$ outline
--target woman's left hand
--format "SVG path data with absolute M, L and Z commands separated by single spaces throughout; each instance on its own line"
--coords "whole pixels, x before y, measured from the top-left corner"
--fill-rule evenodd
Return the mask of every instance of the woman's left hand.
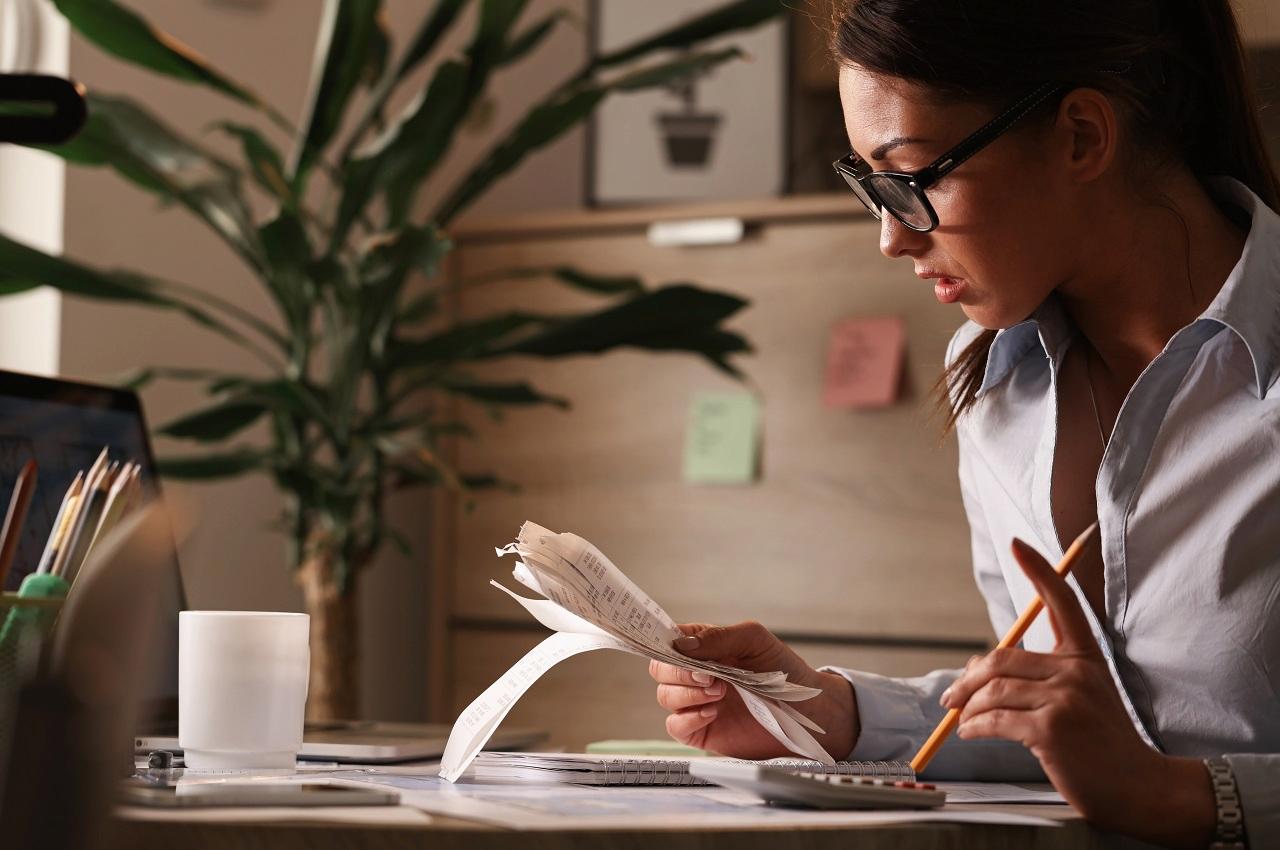
M 1206 769 L 1198 759 L 1175 758 L 1158 753 L 1142 740 L 1130 719 L 1075 594 L 1070 587 L 1033 548 L 1015 538 L 1013 554 L 1045 603 L 1057 642 L 1053 653 L 1038 653 L 1015 648 L 999 649 L 971 660 L 962 674 L 940 698 L 944 708 L 962 708 L 958 733 L 962 739 L 997 738 L 1020 742 L 1037 757 L 1050 781 L 1090 822 L 1100 827 L 1176 846 L 1205 847 L 1212 838 L 1216 809 Z

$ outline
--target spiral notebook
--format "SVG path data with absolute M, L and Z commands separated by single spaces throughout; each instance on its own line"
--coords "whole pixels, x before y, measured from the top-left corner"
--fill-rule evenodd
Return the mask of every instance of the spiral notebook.
M 508 782 L 557 783 L 599 786 L 683 786 L 715 784 L 690 775 L 688 759 L 631 758 L 582 754 L 485 751 L 477 756 L 469 772 L 471 778 L 481 781 Z M 806 759 L 776 758 L 757 763 L 781 767 L 799 772 L 850 775 L 894 781 L 914 781 L 916 777 L 909 763 L 894 761 L 843 761 L 830 765 Z

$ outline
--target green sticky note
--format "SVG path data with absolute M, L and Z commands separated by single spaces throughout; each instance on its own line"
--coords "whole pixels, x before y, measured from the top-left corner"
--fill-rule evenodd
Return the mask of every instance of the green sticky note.
M 707 392 L 696 395 L 692 402 L 685 442 L 683 478 L 689 484 L 748 484 L 755 480 L 759 445 L 761 411 L 758 399 L 750 393 Z

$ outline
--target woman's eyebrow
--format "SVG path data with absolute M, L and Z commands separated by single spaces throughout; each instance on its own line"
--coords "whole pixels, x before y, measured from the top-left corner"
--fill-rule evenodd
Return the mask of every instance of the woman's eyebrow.
M 913 137 L 896 137 L 883 143 L 870 152 L 870 159 L 875 160 L 882 160 L 888 152 L 896 148 L 907 144 L 916 143 L 928 143 L 929 140 Z

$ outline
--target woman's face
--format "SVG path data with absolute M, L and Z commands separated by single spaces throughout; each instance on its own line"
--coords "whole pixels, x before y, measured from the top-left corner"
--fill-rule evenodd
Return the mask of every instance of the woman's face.
M 1080 247 L 1072 234 L 1080 235 L 1072 222 L 1080 220 L 1066 183 L 1049 167 L 1048 130 L 1019 123 L 926 191 L 940 222 L 931 233 L 914 232 L 886 213 L 881 223 L 880 249 L 888 258 L 910 257 L 917 275 L 933 286 L 942 303 L 958 303 L 969 318 L 985 328 L 1005 328 L 1024 320 L 1070 273 L 1069 263 Z M 939 103 L 919 86 L 847 66 L 840 71 L 839 83 L 845 123 L 852 149 L 875 170 L 915 171 L 924 167 L 994 117 L 991 108 L 965 103 Z

